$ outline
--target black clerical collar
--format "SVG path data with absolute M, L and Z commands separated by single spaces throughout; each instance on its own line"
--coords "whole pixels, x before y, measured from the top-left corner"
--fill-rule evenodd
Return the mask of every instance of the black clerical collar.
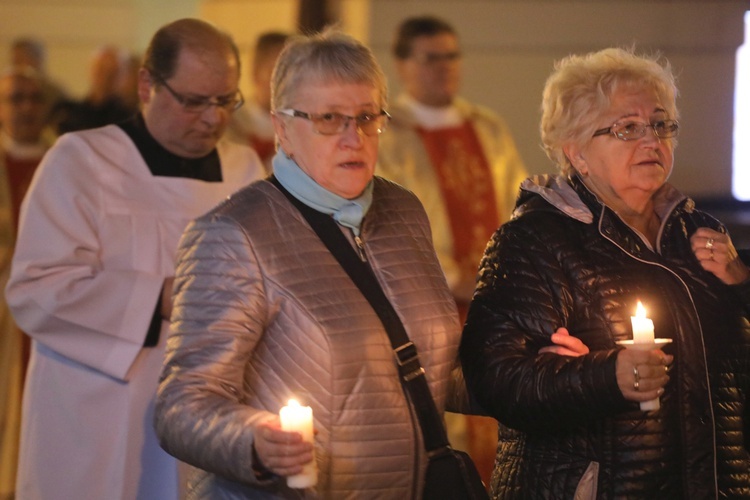
M 217 150 L 213 149 L 208 155 L 200 158 L 184 158 L 174 154 L 166 149 L 154 139 L 147 129 L 142 115 L 140 113 L 131 119 L 117 124 L 133 141 L 151 172 L 155 176 L 190 178 L 210 182 L 219 182 L 223 180 L 220 160 Z

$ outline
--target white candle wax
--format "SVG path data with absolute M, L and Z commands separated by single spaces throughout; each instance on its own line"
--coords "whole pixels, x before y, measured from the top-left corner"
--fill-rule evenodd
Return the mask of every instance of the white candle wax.
M 646 317 L 646 311 L 640 301 L 638 301 L 636 312 L 636 316 L 631 316 L 631 321 L 633 333 L 633 343 L 636 344 L 643 343 L 654 344 L 654 330 L 653 321 Z
M 297 432 L 301 434 L 304 441 L 314 443 L 312 409 L 308 406 L 301 406 L 295 399 L 290 399 L 287 406 L 282 407 L 280 411 L 281 430 Z M 303 470 L 301 473 L 287 477 L 287 485 L 291 488 L 306 488 L 316 485 L 317 481 L 317 467 L 313 449 L 313 460 L 303 466 Z

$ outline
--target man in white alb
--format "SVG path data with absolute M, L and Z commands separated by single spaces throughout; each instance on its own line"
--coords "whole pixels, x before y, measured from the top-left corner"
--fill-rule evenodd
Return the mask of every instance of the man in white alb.
M 17 496 L 24 499 L 179 498 L 177 461 L 161 449 L 152 426 L 153 403 L 169 326 L 174 254 L 185 225 L 263 173 L 260 161 L 251 148 L 221 140 L 230 116 L 243 102 L 238 86 L 240 71 L 237 49 L 230 37 L 204 21 L 184 18 L 160 28 L 152 39 L 139 74 L 140 114 L 130 122 L 64 135 L 45 156 L 22 207 L 19 234 L 6 296 L 18 325 L 33 338 L 31 359 L 25 386 Z

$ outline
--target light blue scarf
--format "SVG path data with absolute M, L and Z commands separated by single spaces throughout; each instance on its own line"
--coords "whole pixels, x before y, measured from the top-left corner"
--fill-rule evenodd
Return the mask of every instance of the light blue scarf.
M 351 200 L 339 196 L 322 187 L 297 165 L 280 147 L 272 160 L 274 175 L 282 186 L 286 189 L 296 198 L 306 205 L 318 211 L 332 216 L 336 222 L 353 230 L 355 236 L 359 235 L 362 221 L 372 203 L 373 181 L 370 181 L 360 196 Z

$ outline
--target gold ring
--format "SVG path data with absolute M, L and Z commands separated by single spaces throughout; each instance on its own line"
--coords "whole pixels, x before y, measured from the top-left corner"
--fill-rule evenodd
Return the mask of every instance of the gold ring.
M 634 382 L 633 386 L 635 391 L 639 391 L 639 385 L 640 377 L 637 366 L 633 367 L 634 378 Z
M 710 250 L 710 255 L 709 259 L 712 261 L 714 261 L 714 254 L 713 250 Z
M 713 248 L 714 244 L 714 239 L 712 238 L 708 238 L 706 242 L 705 248 L 710 250 Z

